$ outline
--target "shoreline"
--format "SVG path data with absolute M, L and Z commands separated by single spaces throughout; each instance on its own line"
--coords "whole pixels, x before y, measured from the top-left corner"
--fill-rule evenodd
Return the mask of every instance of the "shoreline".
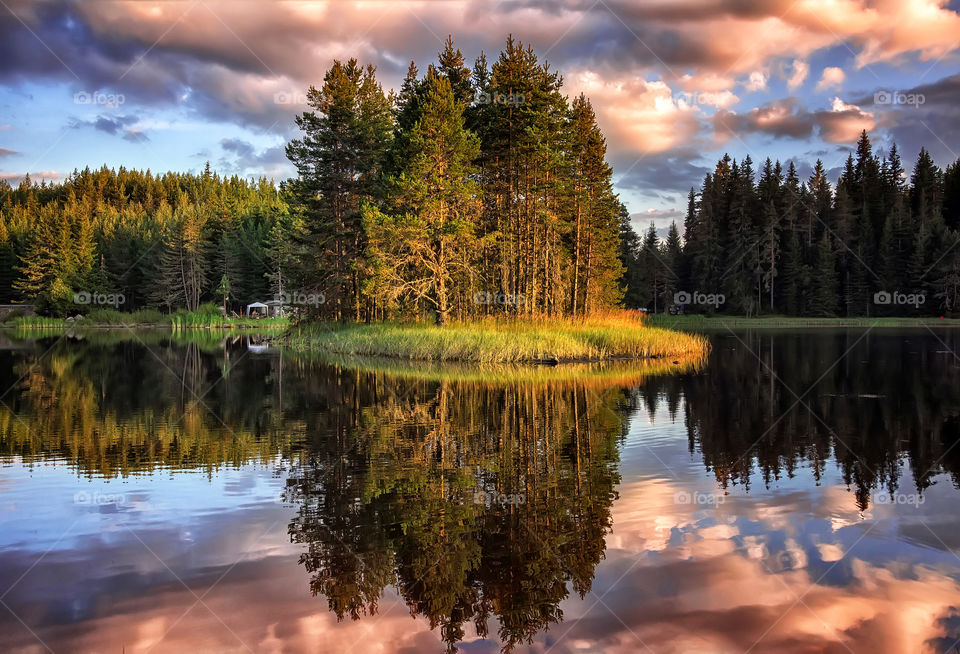
M 769 317 L 752 318 L 716 316 L 680 316 L 658 315 L 648 319 L 651 325 L 667 329 L 683 329 L 701 327 L 721 328 L 729 327 L 805 328 L 868 327 L 876 328 L 931 327 L 960 327 L 960 319 L 954 318 L 914 317 L 881 317 L 835 318 Z

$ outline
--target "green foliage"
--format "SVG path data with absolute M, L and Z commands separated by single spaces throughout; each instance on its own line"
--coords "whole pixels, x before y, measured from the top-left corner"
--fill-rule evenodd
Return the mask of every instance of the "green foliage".
M 206 173 L 199 175 L 171 173 L 159 176 L 147 172 L 105 169 L 77 171 L 59 185 L 36 185 L 25 179 L 18 187 L 0 186 L 0 264 L 8 263 L 0 273 L 0 294 L 8 301 L 33 302 L 41 313 L 60 316 L 73 315 L 94 307 L 74 303 L 74 293 L 124 296 L 124 311 L 159 307 L 167 311 L 196 306 L 206 300 L 219 299 L 214 283 L 227 273 L 232 281 L 231 299 L 240 305 L 263 297 L 268 287 L 267 272 L 289 264 L 285 250 L 268 251 L 268 236 L 280 222 L 290 219 L 282 192 L 264 179 L 253 182 Z
M 765 161 L 756 184 L 749 156 L 739 163 L 726 155 L 705 178 L 699 194 L 691 190 L 681 257 L 669 256 L 666 244 L 651 249 L 651 234 L 641 249 L 668 262 L 669 275 L 633 273 L 627 288 L 648 288 L 651 292 L 630 294 L 627 299 L 653 311 L 655 290 L 664 278 L 689 292 L 724 294 L 725 302 L 715 310 L 728 315 L 754 316 L 760 314 L 821 317 L 955 314 L 960 308 L 960 252 L 954 246 L 960 239 L 959 162 L 942 172 L 924 149 L 919 155 L 908 185 L 896 146 L 883 159 L 876 155 L 865 132 L 858 141 L 856 155 L 850 155 L 834 191 L 819 160 L 807 182 L 801 183 L 792 162 L 785 173 L 779 162 Z M 874 298 L 880 292 L 924 296 L 924 302 L 918 305 L 884 304 Z M 713 312 L 712 306 L 687 305 L 686 312 Z M 658 303 L 656 310 L 662 312 L 668 306 Z M 624 232 L 625 242 L 635 238 Z

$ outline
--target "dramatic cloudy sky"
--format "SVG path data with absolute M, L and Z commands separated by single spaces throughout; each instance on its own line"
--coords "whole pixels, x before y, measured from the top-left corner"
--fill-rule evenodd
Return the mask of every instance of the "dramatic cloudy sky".
M 424 70 L 449 33 L 471 62 L 481 50 L 494 58 L 511 32 L 563 72 L 568 93 L 586 92 L 593 100 L 606 135 L 618 189 L 639 224 L 655 219 L 659 227 L 682 214 L 684 193 L 722 156 L 793 159 L 803 174 L 821 157 L 834 179 L 860 129 L 868 129 L 881 150 L 896 141 L 910 164 L 923 144 L 944 167 L 960 155 L 960 0 L 434 0 L 411 2 L 370 0 L 298 1 L 62 1 L 0 0 L 0 177 L 14 182 L 24 174 L 57 180 L 77 168 L 102 165 L 198 171 L 208 159 L 220 172 L 285 178 L 293 172 L 282 152 L 308 85 L 319 83 L 332 59 L 352 57 L 376 65 L 386 88 L 397 86 L 411 58 Z

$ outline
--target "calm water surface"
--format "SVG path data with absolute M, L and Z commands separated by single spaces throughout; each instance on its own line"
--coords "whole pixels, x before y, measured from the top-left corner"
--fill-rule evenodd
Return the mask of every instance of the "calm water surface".
M 306 361 L 236 339 L 173 340 L 155 333 L 0 341 L 0 649 L 1 652 L 499 652 L 957 652 L 960 625 L 960 373 L 960 331 L 853 329 L 832 331 L 724 331 L 712 334 L 713 350 L 703 364 L 523 372 L 405 369 L 368 363 L 359 368 Z

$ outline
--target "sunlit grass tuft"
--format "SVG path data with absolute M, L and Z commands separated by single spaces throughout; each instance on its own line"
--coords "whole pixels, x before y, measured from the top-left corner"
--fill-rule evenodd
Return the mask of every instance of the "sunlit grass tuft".
M 399 359 L 429 361 L 463 361 L 483 363 L 556 362 L 576 362 L 694 356 L 701 354 L 709 348 L 707 339 L 700 336 L 649 326 L 640 315 L 632 312 L 612 312 L 583 319 L 554 319 L 492 320 L 447 325 L 382 323 L 365 325 L 334 325 L 323 323 L 299 324 L 291 328 L 284 340 L 294 348 L 317 350 L 348 356 L 394 357 Z

